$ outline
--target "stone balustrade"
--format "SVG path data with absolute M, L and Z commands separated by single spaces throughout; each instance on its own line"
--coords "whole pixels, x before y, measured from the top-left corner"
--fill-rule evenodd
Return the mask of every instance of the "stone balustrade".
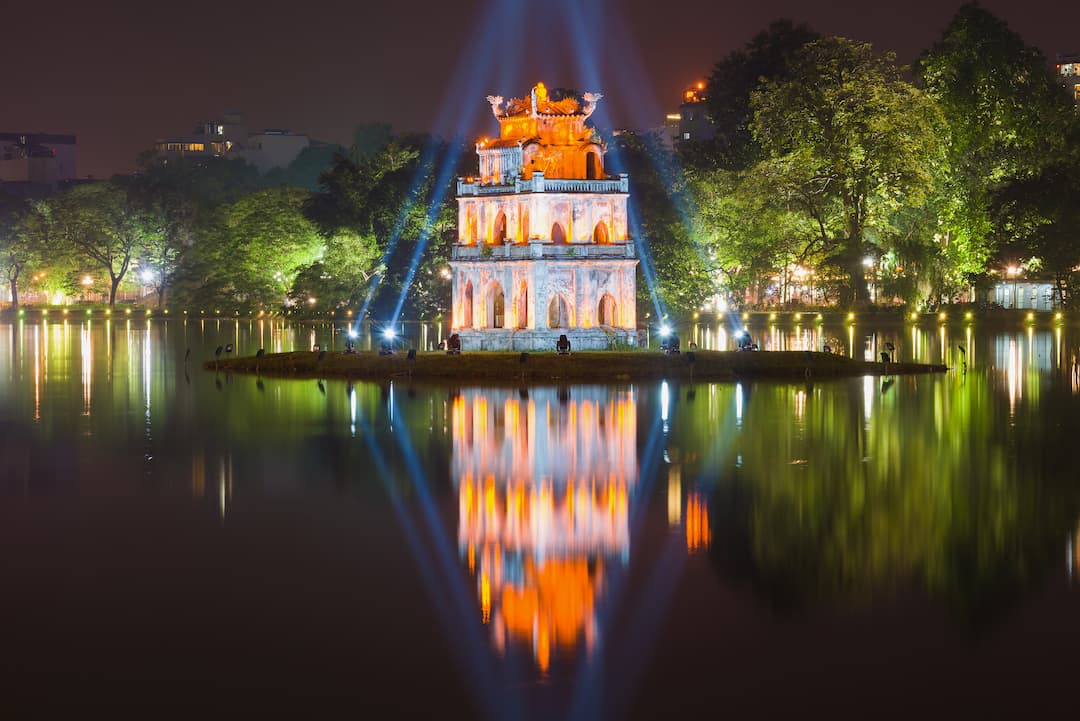
M 462 245 L 456 244 L 452 246 L 452 260 L 487 260 L 498 261 L 502 260 L 594 258 L 635 258 L 635 245 L 631 242 L 606 244 L 584 243 L 558 244 L 534 239 L 528 244 L 507 243 L 501 246 L 481 245 Z
M 530 179 L 516 179 L 513 184 L 497 185 L 486 185 L 475 179 L 457 178 L 457 196 L 474 196 L 529 193 L 629 193 L 628 175 L 622 173 L 618 178 L 600 179 L 566 179 L 546 178 L 543 173 L 535 172 Z

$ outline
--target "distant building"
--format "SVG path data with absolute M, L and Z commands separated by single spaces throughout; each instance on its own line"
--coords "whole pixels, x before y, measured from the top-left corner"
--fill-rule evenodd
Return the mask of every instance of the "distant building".
M 219 119 L 202 121 L 190 135 L 172 137 L 158 140 L 155 144 L 155 149 L 160 159 L 167 162 L 181 158 L 196 157 L 194 158 L 225 157 L 234 156 L 247 140 L 248 133 L 242 117 L 239 113 L 227 112 Z
M 1080 108 L 1080 53 L 1069 53 L 1057 55 L 1057 70 L 1064 84 L 1077 107 Z
M 192 134 L 161 139 L 155 143 L 155 151 L 161 161 L 168 162 L 182 158 L 208 158 L 217 157 L 242 158 L 264 173 L 272 169 L 286 167 L 311 143 L 307 135 L 294 133 L 290 130 L 270 129 L 250 134 L 241 114 L 236 112 L 226 112 L 220 118 L 201 122 Z
M 42 133 L 0 132 L 0 189 L 9 194 L 24 197 L 39 197 L 55 192 L 64 184 L 76 180 L 76 136 Z
M 241 154 L 247 161 L 264 173 L 276 168 L 286 168 L 299 156 L 302 151 L 312 144 L 307 134 L 294 133 L 290 130 L 268 129 L 260 133 L 249 135 Z
M 679 108 L 678 113 L 668 115 L 669 122 L 677 124 L 678 130 L 676 138 L 676 143 L 687 142 L 696 142 L 710 140 L 716 136 L 715 126 L 709 118 L 707 110 L 704 81 L 699 81 L 684 91 L 683 101 Z

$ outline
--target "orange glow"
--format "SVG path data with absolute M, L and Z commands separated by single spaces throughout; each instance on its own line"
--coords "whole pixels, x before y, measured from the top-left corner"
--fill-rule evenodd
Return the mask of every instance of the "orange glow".
M 687 500 L 685 528 L 688 553 L 708 549 L 710 542 L 710 534 L 707 503 L 701 499 L 698 493 L 692 493 Z
M 560 654 L 573 654 L 583 639 L 590 654 L 597 637 L 597 602 L 605 583 L 609 556 L 625 560 L 629 547 L 629 499 L 637 477 L 635 404 L 631 392 L 595 391 L 599 397 L 559 401 L 555 389 L 534 391 L 527 404 L 506 391 L 466 391 L 454 399 L 451 409 L 454 469 L 459 495 L 459 547 L 477 581 L 481 618 L 490 626 L 494 647 L 502 653 L 507 643 L 528 645 L 538 670 L 545 673 Z

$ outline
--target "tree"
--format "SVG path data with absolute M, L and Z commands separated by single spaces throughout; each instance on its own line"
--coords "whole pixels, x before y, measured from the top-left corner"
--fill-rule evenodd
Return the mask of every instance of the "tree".
M 104 270 L 110 278 L 109 305 L 114 305 L 118 288 L 132 266 L 132 262 L 154 237 L 162 232 L 162 221 L 158 214 L 142 206 L 128 190 L 112 182 L 78 186 L 50 200 L 52 232 L 81 259 Z
M 997 190 L 990 200 L 990 218 L 997 237 L 1001 240 L 1003 253 L 1028 259 L 1038 258 L 1044 267 L 1053 273 L 1058 294 L 1064 306 L 1069 307 L 1073 304 L 1070 281 L 1074 268 L 1080 265 L 1080 204 L 1076 203 L 1080 195 L 1080 165 L 1066 160 L 1043 168 L 1038 174 L 1015 180 Z
M 608 139 L 608 166 L 612 173 L 628 173 L 630 178 L 630 234 L 642 242 L 645 254 L 641 261 L 647 273 L 646 282 L 637 284 L 639 305 L 652 308 L 658 300 L 660 315 L 682 314 L 696 309 L 716 292 L 715 275 L 711 273 L 705 247 L 698 243 L 693 233 L 693 200 L 684 171 L 676 155 L 656 133 L 623 133 Z
M 790 62 L 803 46 L 818 39 L 819 35 L 807 26 L 782 19 L 775 21 L 749 41 L 744 48 L 733 51 L 716 63 L 708 80 L 705 94 L 707 111 L 715 132 L 714 138 L 700 143 L 692 142 L 685 147 L 684 158 L 690 164 L 704 164 L 730 170 L 745 170 L 765 155 L 754 138 L 750 127 L 752 119 L 751 97 L 764 81 L 777 81 L 791 76 Z
M 886 224 L 889 214 L 903 204 L 918 204 L 929 189 L 938 150 L 934 129 L 937 116 L 933 103 L 920 91 L 905 81 L 891 54 L 877 55 L 869 45 L 831 36 L 806 45 L 797 52 L 789 79 L 765 82 L 752 96 L 753 120 L 751 131 L 769 156 L 754 169 L 757 179 L 782 206 L 792 208 L 812 222 L 826 256 L 847 272 L 850 294 L 858 301 L 870 298 L 864 279 L 868 231 Z
M 1002 187 L 1016 180 L 1036 176 L 1044 166 L 1062 157 L 1076 137 L 1076 121 L 1073 106 L 1039 50 L 1028 45 L 1002 21 L 973 2 L 962 6 L 939 40 L 916 65 L 918 80 L 941 110 L 946 160 L 940 182 L 942 235 L 947 243 L 972 254 L 969 265 L 977 266 L 989 256 L 991 236 L 990 208 L 993 195 Z
M 0 192 L 0 266 L 4 271 L 9 287 L 13 308 L 18 308 L 20 281 L 23 270 L 38 259 L 37 247 L 30 240 L 30 227 L 26 223 L 32 211 L 30 204 L 22 200 Z
M 406 315 L 425 317 L 444 312 L 448 306 L 448 284 L 442 276 L 456 219 L 456 204 L 451 194 L 435 186 L 439 168 L 461 156 L 457 149 L 425 137 L 407 138 L 385 136 L 383 125 L 358 130 L 356 143 L 347 154 L 340 154 L 320 179 L 320 191 L 305 205 L 305 212 L 329 243 L 337 236 L 367 238 L 378 251 L 370 270 L 363 273 L 365 283 L 378 283 L 369 308 L 375 316 L 393 315 L 404 291 L 407 304 L 402 310 Z M 306 273 L 302 276 L 309 285 L 313 279 Z
M 253 305 L 280 307 L 300 270 L 315 261 L 324 252 L 324 245 L 315 227 L 302 213 L 310 194 L 299 188 L 273 188 L 251 194 L 223 208 L 216 236 L 217 252 L 211 254 L 218 266 L 211 271 L 224 292 L 222 297 Z M 206 240 L 216 237 L 211 234 Z

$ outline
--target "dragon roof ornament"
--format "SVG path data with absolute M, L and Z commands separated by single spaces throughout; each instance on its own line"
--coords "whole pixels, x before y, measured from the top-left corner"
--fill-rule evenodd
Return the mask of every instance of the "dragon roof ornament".
M 532 90 L 528 98 L 512 98 L 505 102 L 502 96 L 487 96 L 487 100 L 491 106 L 494 117 L 499 120 L 512 117 L 526 115 L 534 117 L 542 115 L 569 116 L 579 115 L 586 119 L 592 115 L 603 94 L 587 92 L 581 96 L 581 101 L 574 97 L 566 97 L 560 100 L 552 100 L 544 83 L 540 82 Z

